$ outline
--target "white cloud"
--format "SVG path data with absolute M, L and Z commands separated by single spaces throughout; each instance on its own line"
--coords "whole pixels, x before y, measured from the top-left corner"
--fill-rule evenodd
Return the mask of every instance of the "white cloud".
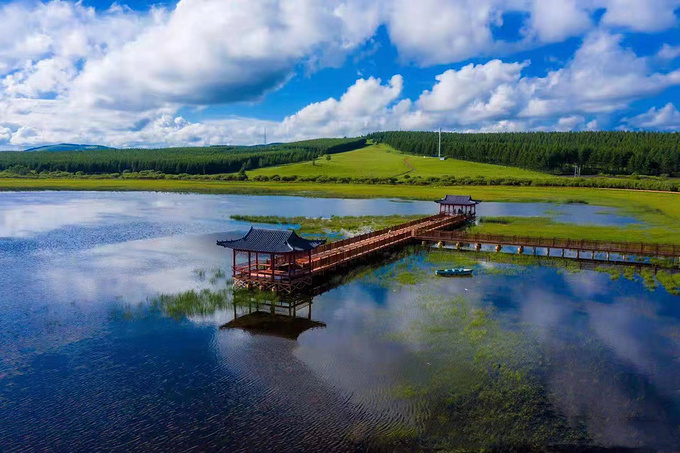
M 680 56 L 680 46 L 672 46 L 666 43 L 664 43 L 661 48 L 657 54 L 657 58 L 664 60 L 672 60 Z
M 490 118 L 509 113 L 516 105 L 515 94 L 515 88 L 521 77 L 521 72 L 529 63 L 504 63 L 499 60 L 494 60 L 482 65 L 469 65 L 457 70 L 449 70 L 435 77 L 437 82 L 431 91 L 424 91 L 416 104 L 425 112 L 457 112 L 458 120 L 462 122 L 472 122 Z
M 0 126 L 0 144 L 3 144 L 8 143 L 11 137 L 11 130 L 8 128 Z
M 652 107 L 649 111 L 631 118 L 622 120 L 624 123 L 637 129 L 668 131 L 676 131 L 680 130 L 680 113 L 672 103 L 668 103 L 664 107 L 659 109 Z
M 624 27 L 635 31 L 644 32 L 655 32 L 671 28 L 677 25 L 677 18 L 674 12 L 680 5 L 680 1 L 676 0 L 608 0 L 601 3 L 606 7 L 606 11 L 601 21 L 606 25 Z
M 262 1 L 242 0 L 181 0 L 166 21 L 151 27 L 134 40 L 98 59 L 89 62 L 76 82 L 76 89 L 84 94 L 85 102 L 112 108 L 142 109 L 175 103 L 200 105 L 258 99 L 269 90 L 276 89 L 288 79 L 301 60 L 317 65 L 341 64 L 345 53 L 372 35 L 376 24 L 371 21 L 359 23 L 353 21 L 357 14 L 346 3 L 305 0 Z
M 584 8 L 584 2 L 581 0 L 533 0 L 531 6 L 531 15 L 530 22 L 524 33 L 528 35 L 535 35 L 538 40 L 542 42 L 558 42 L 572 36 L 577 36 L 590 29 L 593 25 L 590 11 Z
M 404 81 L 400 75 L 394 75 L 385 86 L 377 78 L 360 79 L 346 91 L 339 100 L 332 98 L 308 105 L 295 114 L 285 118 L 278 129 L 280 135 L 296 138 L 302 138 L 324 136 L 354 136 L 396 125 L 393 119 L 394 113 L 404 106 L 391 108 L 391 104 L 398 98 L 401 93 Z
M 570 62 L 562 69 L 552 72 L 542 79 L 526 79 L 524 90 L 533 93 L 521 115 L 527 117 L 549 116 L 558 113 L 584 112 L 589 113 L 611 112 L 627 106 L 632 100 L 657 93 L 666 88 L 680 83 L 680 71 L 673 71 L 669 73 L 657 73 L 652 71 L 646 58 L 638 57 L 632 50 L 621 47 L 621 36 L 597 31 L 586 37 L 581 47 Z
M 327 135 L 353 135 L 384 128 L 423 129 L 440 125 L 457 130 L 504 130 L 592 128 L 600 124 L 595 119 L 628 106 L 632 100 L 652 95 L 680 82 L 680 71 L 659 72 L 653 64 L 668 65 L 680 52 L 674 46 L 664 45 L 654 57 L 642 58 L 622 46 L 620 34 L 628 30 L 655 32 L 678 25 L 674 11 L 680 0 L 424 0 L 417 2 L 402 0 L 331 0 L 324 2 L 309 0 L 180 0 L 175 8 L 156 7 L 144 13 L 116 5 L 103 12 L 70 1 L 12 2 L 0 7 L 0 144 L 16 148 L 50 142 L 72 141 L 128 146 L 259 142 L 265 124 L 273 141 Z M 585 36 L 582 46 L 565 66 L 542 77 L 522 76 L 530 62 L 504 62 L 498 59 L 441 72 L 432 87 L 413 99 L 402 99 L 403 79 L 397 75 L 386 83 L 372 77 L 359 79 L 342 97 L 314 103 L 279 122 L 233 117 L 216 120 L 186 121 L 181 113 L 186 107 L 258 99 L 281 86 L 297 71 L 309 72 L 343 63 L 347 55 L 372 38 L 382 24 L 403 60 L 422 65 L 454 63 L 472 57 L 496 56 L 578 36 Z M 527 13 L 517 43 L 495 40 L 493 28 L 501 24 L 507 12 Z M 599 25 L 594 24 L 594 15 L 601 7 L 605 10 Z
M 604 26 L 649 33 L 657 32 L 677 26 L 678 20 L 673 11 L 680 6 L 680 0 L 422 0 L 417 2 L 406 0 L 385 1 L 383 21 L 388 27 L 391 40 L 395 43 L 402 58 L 422 65 L 445 64 L 482 56 L 501 56 L 513 51 L 523 50 L 577 36 L 581 36 L 595 29 L 594 15 L 600 10 L 605 10 L 601 21 Z M 503 24 L 503 14 L 512 12 L 526 13 L 528 17 L 522 27 L 520 42 L 508 43 L 494 39 L 493 27 Z
M 647 59 L 622 46 L 620 36 L 597 31 L 587 36 L 573 58 L 562 69 L 551 72 L 544 77 L 527 77 L 521 75 L 529 62 L 515 63 L 492 60 L 484 64 L 468 65 L 456 70 L 451 69 L 435 77 L 435 83 L 431 90 L 425 90 L 414 103 L 407 99 L 399 101 L 396 90 L 376 102 L 375 96 L 361 94 L 355 98 L 375 106 L 372 112 L 359 112 L 358 108 L 343 109 L 340 102 L 334 99 L 310 105 L 288 119 L 288 131 L 299 131 L 305 134 L 330 135 L 355 135 L 378 129 L 431 129 L 441 126 L 449 130 L 470 131 L 575 130 L 593 130 L 599 127 L 598 117 L 625 108 L 634 100 L 655 94 L 670 86 L 680 84 L 680 72 L 661 73 L 652 71 Z M 378 80 L 358 81 L 343 98 L 348 97 L 363 84 L 387 91 Z
M 427 65 L 463 60 L 480 53 L 486 53 L 494 44 L 490 26 L 500 20 L 493 0 L 460 0 L 456 1 L 422 0 L 416 2 L 409 0 L 393 0 L 387 8 L 387 22 L 391 40 L 396 44 L 400 53 L 405 59 Z

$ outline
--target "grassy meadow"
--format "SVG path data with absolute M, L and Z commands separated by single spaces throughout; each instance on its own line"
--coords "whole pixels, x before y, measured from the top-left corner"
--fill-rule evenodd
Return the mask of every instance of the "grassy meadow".
M 260 175 L 271 177 L 277 175 L 282 177 L 289 176 L 307 177 L 316 176 L 385 178 L 392 177 L 429 177 L 454 176 L 458 178 L 487 176 L 523 178 L 545 178 L 550 176 L 543 173 L 511 167 L 450 159 L 443 161 L 436 158 L 404 154 L 384 144 L 374 144 L 361 149 L 332 155 L 330 161 L 322 157 L 312 163 L 311 161 L 258 169 L 247 173 L 252 177 Z
M 518 236 L 526 236 L 546 238 L 559 238 L 626 242 L 665 243 L 673 243 L 680 244 L 680 229 L 671 225 L 661 226 L 632 225 L 624 227 L 620 227 L 589 225 L 579 225 L 557 222 L 548 217 L 504 217 L 500 218 L 480 219 L 480 224 L 470 229 L 471 233 Z
M 610 240 L 680 243 L 680 193 L 578 187 L 465 185 L 444 185 L 437 183 L 422 185 L 407 185 L 327 182 L 322 184 L 310 181 L 253 181 L 259 175 L 299 176 L 372 177 L 428 177 L 433 176 L 478 177 L 482 176 L 540 179 L 561 178 L 523 169 L 449 159 L 444 161 L 401 153 L 381 144 L 332 155 L 330 161 L 320 157 L 313 166 L 310 161 L 249 171 L 250 180 L 242 181 L 211 179 L 146 179 L 124 178 L 100 179 L 87 177 L 73 178 L 34 178 L 6 177 L 0 178 L 0 191 L 45 190 L 159 191 L 172 192 L 226 194 L 287 195 L 346 198 L 395 198 L 421 200 L 435 200 L 446 194 L 469 194 L 482 201 L 522 202 L 584 203 L 618 208 L 644 222 L 645 226 L 631 226 L 623 228 L 579 227 L 554 223 L 550 219 L 538 220 L 515 219 L 505 224 L 484 224 L 478 228 L 482 232 Z M 433 213 L 437 209 L 433 202 Z

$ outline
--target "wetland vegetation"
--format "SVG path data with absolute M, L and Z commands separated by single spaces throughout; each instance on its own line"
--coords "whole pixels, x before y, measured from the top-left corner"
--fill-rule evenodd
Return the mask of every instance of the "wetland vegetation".
M 566 415 L 555 407 L 555 396 L 550 389 L 554 365 L 553 351 L 525 326 L 504 320 L 489 304 L 481 304 L 477 295 L 445 295 L 433 283 L 442 281 L 428 271 L 434 265 L 474 266 L 480 278 L 520 278 L 527 270 L 547 266 L 571 274 L 596 271 L 609 274 L 613 282 L 620 278 L 642 284 L 651 290 L 665 278 L 670 278 L 676 288 L 664 286 L 671 294 L 679 294 L 680 274 L 663 271 L 657 273 L 657 283 L 650 285 L 649 269 L 629 266 L 604 266 L 585 270 L 579 263 L 530 256 L 431 249 L 412 247 L 393 254 L 389 264 L 367 265 L 343 277 L 342 284 L 373 285 L 404 293 L 408 303 L 401 306 L 395 315 L 406 321 L 399 329 L 385 333 L 382 341 L 400 347 L 407 344 L 413 352 L 403 359 L 411 364 L 407 367 L 398 366 L 400 381 L 384 391 L 390 399 L 420 409 L 419 422 L 401 421 L 380 432 L 375 441 L 382 448 L 405 448 L 452 451 L 543 451 L 553 448 L 582 448 L 599 443 L 587 419 Z M 209 315 L 211 311 L 230 310 L 232 305 L 239 307 L 259 307 L 259 316 L 230 324 L 269 331 L 278 332 L 288 325 L 288 317 L 277 314 L 267 315 L 270 306 L 280 300 L 269 292 L 247 291 L 226 292 L 222 289 L 205 289 L 173 295 L 164 295 L 152 300 L 154 307 L 161 307 L 165 314 L 176 319 L 183 316 Z M 585 347 L 590 355 L 603 359 L 610 353 L 599 344 L 587 343 L 570 345 L 576 352 Z M 215 286 L 214 275 L 220 271 L 197 271 L 196 275 Z M 597 373 L 608 374 L 606 369 L 597 369 Z M 310 321 L 316 327 L 327 324 Z M 630 417 L 635 417 L 635 409 L 631 408 Z
M 677 353 L 680 342 L 677 272 L 668 268 L 613 266 L 514 254 L 465 252 L 417 246 L 381 255 L 379 260 L 334 277 L 326 292 L 308 297 L 299 317 L 311 321 L 297 327 L 287 314 L 246 316 L 286 301 L 258 291 L 232 291 L 228 256 L 214 241 L 253 222 L 291 225 L 315 234 L 343 234 L 366 222 L 376 228 L 435 208 L 434 203 L 395 203 L 389 200 L 322 200 L 295 198 L 212 196 L 147 193 L 55 193 L 4 193 L 2 211 L 33 220 L 19 230 L 7 223 L 0 244 L 6 271 L 0 277 L 5 292 L 0 364 L 0 425 L 8 427 L 0 441 L 0 450 L 29 440 L 40 449 L 48 449 L 56 435 L 68 450 L 116 449 L 134 437 L 136 444 L 161 449 L 189 449 L 199 438 L 205 450 L 276 449 L 284 445 L 304 445 L 315 451 L 331 445 L 337 450 L 545 451 L 623 446 L 673 451 L 680 447 Z M 640 200 L 631 202 L 618 191 L 602 191 L 608 201 L 650 223 L 674 216 L 675 206 L 661 203 L 668 194 L 652 194 L 660 209 L 646 210 Z M 445 279 L 434 276 L 433 269 L 461 266 L 474 268 L 474 277 Z M 555 193 L 556 200 L 596 203 L 587 194 Z M 554 212 L 580 210 L 593 214 L 599 207 L 554 205 Z M 480 225 L 513 227 L 514 217 L 484 220 Z M 425 186 L 419 196 L 432 200 L 442 195 Z M 284 203 L 292 218 L 274 216 Z M 279 320 L 291 327 L 271 329 Z M 541 195 L 525 188 L 524 197 Z M 520 195 L 495 192 L 497 198 Z M 359 213 L 375 214 L 363 220 Z

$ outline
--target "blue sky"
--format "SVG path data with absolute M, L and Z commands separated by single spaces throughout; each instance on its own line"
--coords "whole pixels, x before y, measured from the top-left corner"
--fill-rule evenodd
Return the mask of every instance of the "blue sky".
M 0 1 L 0 149 L 20 149 L 45 143 L 76 142 L 122 146 L 149 146 L 259 143 L 265 126 L 272 142 L 324 136 L 348 136 L 383 130 L 518 131 L 545 130 L 643 130 L 676 131 L 680 129 L 680 35 L 678 27 L 679 0 L 329 0 L 184 0 L 162 3 L 139 0 L 119 2 L 92 0 L 82 1 Z

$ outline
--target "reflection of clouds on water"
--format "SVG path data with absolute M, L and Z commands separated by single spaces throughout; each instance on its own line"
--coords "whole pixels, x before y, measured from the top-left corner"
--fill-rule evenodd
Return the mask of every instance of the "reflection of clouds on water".
M 405 367 L 414 365 L 405 361 L 410 357 L 404 355 L 404 348 L 410 346 L 389 340 L 385 335 L 399 331 L 395 323 L 407 322 L 402 311 L 404 300 L 414 296 L 390 289 L 378 288 L 362 284 L 350 284 L 318 297 L 313 308 L 313 318 L 327 323 L 327 327 L 321 330 L 313 330 L 302 335 L 294 352 L 297 359 L 301 361 L 318 377 L 346 396 L 347 400 L 369 415 L 370 421 L 380 421 L 382 429 L 402 423 L 411 426 L 418 421 L 414 418 L 422 414 L 423 410 L 412 406 L 421 402 L 410 400 L 395 400 L 391 391 L 404 382 Z M 374 299 L 374 292 L 384 290 L 382 301 L 378 306 Z M 396 311 L 400 316 L 393 316 Z
M 113 203 L 102 200 L 72 200 L 68 203 L 50 204 L 34 204 L 14 206 L 0 210 L 0 238 L 23 238 L 30 237 L 36 234 L 48 232 L 67 226 L 88 225 L 100 222 L 108 215 L 122 215 L 130 211 L 132 203 L 118 202 Z
M 364 441 L 388 430 L 395 421 L 385 417 L 383 412 L 377 412 L 370 402 L 354 395 L 355 388 L 336 384 L 344 382 L 338 378 L 336 365 L 352 366 L 343 360 L 346 356 L 334 354 L 334 350 L 322 352 L 321 358 L 316 356 L 314 330 L 307 332 L 300 337 L 311 341 L 300 342 L 274 337 L 244 334 L 238 340 L 234 336 L 238 331 L 219 331 L 216 342 L 221 359 L 221 367 L 233 375 L 239 386 L 239 399 L 254 399 L 248 406 L 240 407 L 233 418 L 235 423 L 244 424 L 245 430 L 230 425 L 229 434 L 236 449 L 261 450 L 272 449 L 272 434 L 278 439 L 274 443 L 285 443 L 286 439 L 297 438 L 296 451 L 317 451 L 344 450 L 348 447 L 340 447 L 355 438 Z
M 650 375 L 654 375 L 656 356 L 655 351 L 660 346 L 657 341 L 656 334 L 651 330 L 650 320 L 639 316 L 624 299 L 614 304 L 590 304 L 587 308 L 590 327 L 597 335 L 600 340 L 610 348 L 618 357 L 631 364 L 640 372 Z
M 211 427 L 207 435 L 232 436 L 236 444 L 272 449 L 278 440 L 304 437 L 308 450 L 319 449 L 323 442 L 346 441 L 349 429 L 359 440 L 403 422 L 412 423 L 426 412 L 410 400 L 396 401 L 390 389 L 424 376 L 418 354 L 426 345 L 418 335 L 407 336 L 423 318 L 422 287 L 351 283 L 314 299 L 312 319 L 327 323 L 327 328 L 304 332 L 297 342 L 214 329 L 232 318 L 229 309 L 179 320 L 116 317 L 127 307 L 160 293 L 175 293 L 207 286 L 209 277 L 201 281 L 193 270 L 220 267 L 228 272 L 229 254 L 214 242 L 246 227 L 227 218 L 233 214 L 278 214 L 315 216 L 407 213 L 431 213 L 436 207 L 433 202 L 391 203 L 381 200 L 313 200 L 296 197 L 250 197 L 136 193 L 44 193 L 38 194 L 4 194 L 0 199 L 0 231 L 14 239 L 0 240 L 0 286 L 4 289 L 0 319 L 0 375 L 45 352 L 58 352 L 76 366 L 90 365 L 100 356 L 108 357 L 123 338 L 151 364 L 150 371 L 162 368 L 161 382 L 171 382 L 173 395 L 187 395 L 176 400 L 145 387 L 125 395 L 136 402 L 151 399 L 164 410 L 167 402 L 180 413 L 204 410 L 190 429 Z M 506 265 L 482 263 L 478 275 L 469 279 L 426 279 L 427 290 L 443 298 L 463 296 L 474 307 L 493 307 L 504 328 L 522 329 L 538 338 L 550 355 L 547 387 L 557 408 L 575 419 L 586 419 L 595 438 L 603 442 L 633 445 L 640 439 L 672 439 L 666 429 L 678 421 L 664 411 L 680 407 L 678 374 L 680 343 L 676 320 L 660 317 L 661 309 L 678 302 L 662 291 L 650 296 L 638 282 L 612 281 L 605 275 L 588 272 L 560 274 L 553 269 L 523 267 L 508 276 L 501 272 Z M 116 390 L 122 380 L 136 381 L 146 370 L 132 359 L 122 368 L 120 356 L 115 363 L 106 363 L 98 377 Z M 509 206 L 516 216 L 537 210 L 536 205 Z M 40 383 L 42 369 L 24 370 L 30 383 Z M 219 370 L 214 376 L 203 369 L 214 359 Z M 198 386 L 178 378 L 206 377 Z M 80 413 L 63 422 L 78 425 Z M 92 403 L 82 398 L 80 407 L 92 409 Z M 92 351 L 86 348 L 87 338 L 95 342 Z M 63 346 L 77 344 L 78 354 Z M 118 329 L 114 341 L 105 335 Z M 174 423 L 175 433 L 187 427 Z M 205 400 L 194 398 L 205 391 Z M 182 340 L 168 346 L 176 336 Z
M 554 364 L 548 369 L 548 383 L 555 404 L 566 415 L 574 419 L 585 419 L 592 438 L 607 445 L 639 446 L 644 445 L 670 446 L 678 442 L 678 433 L 673 430 L 668 407 L 669 400 L 676 406 L 680 404 L 680 379 L 672 359 L 674 350 L 662 333 L 667 325 L 676 321 L 658 315 L 660 304 L 650 293 L 640 290 L 640 284 L 626 281 L 611 282 L 608 276 L 590 271 L 577 272 L 558 274 L 546 290 L 549 296 L 538 290 L 519 296 L 523 321 L 549 334 L 540 336 Z M 616 288 L 621 284 L 629 287 L 630 292 Z
M 553 329 L 565 324 L 565 322 L 573 313 L 562 298 L 551 292 L 539 289 L 535 289 L 529 291 L 524 298 L 524 302 L 520 307 L 520 318 L 522 323 L 530 325 L 536 329 L 540 336 L 544 339 L 552 335 Z
M 576 423 L 583 421 L 594 440 L 605 445 L 676 447 L 680 442 L 675 411 L 680 407 L 679 340 L 673 337 L 678 320 L 660 315 L 663 308 L 678 302 L 676 298 L 660 291 L 653 293 L 647 292 L 639 281 L 611 280 L 608 275 L 591 271 L 572 272 L 556 269 L 527 266 L 510 266 L 506 274 L 494 272 L 494 268 L 503 269 L 503 265 L 480 263 L 474 279 L 439 279 L 426 283 L 435 293 L 447 297 L 465 297 L 471 305 L 491 306 L 497 311 L 496 318 L 509 328 L 522 330 L 540 343 L 548 357 L 546 372 L 546 388 L 558 410 Z M 405 322 L 405 326 L 419 315 L 413 314 Z
M 224 250 L 215 246 L 214 235 L 196 236 L 180 236 L 99 246 L 86 250 L 63 253 L 38 254 L 29 260 L 13 261 L 13 272 L 0 274 L 0 283 L 6 293 L 13 296 L 2 305 L 9 312 L 0 317 L 0 342 L 3 346 L 3 355 L 0 359 L 0 368 L 30 357 L 29 352 L 41 353 L 95 335 L 106 327 L 112 310 L 118 310 L 127 305 L 136 306 L 150 296 L 160 293 L 175 293 L 207 286 L 211 268 L 226 268 L 227 260 Z M 198 280 L 194 271 L 202 267 L 209 273 L 204 282 Z M 213 316 L 216 325 L 227 316 L 217 313 Z M 196 320 L 202 323 L 209 321 L 197 315 Z
M 70 255 L 63 255 L 52 259 L 42 274 L 50 286 L 51 293 L 57 295 L 58 300 L 84 299 L 94 301 L 120 297 L 131 300 L 139 300 L 150 294 L 159 293 L 175 293 L 198 287 L 194 272 L 199 265 L 210 267 L 219 267 L 227 264 L 226 256 L 223 251 L 214 246 L 211 236 L 181 236 L 149 240 L 128 242 L 123 245 L 119 244 L 102 246 Z
M 570 291 L 574 296 L 585 299 L 594 298 L 598 296 L 604 296 L 609 297 L 612 286 L 608 283 L 611 279 L 607 274 L 588 272 L 587 274 L 583 272 L 565 272 L 563 277 L 565 282 L 568 286 Z

